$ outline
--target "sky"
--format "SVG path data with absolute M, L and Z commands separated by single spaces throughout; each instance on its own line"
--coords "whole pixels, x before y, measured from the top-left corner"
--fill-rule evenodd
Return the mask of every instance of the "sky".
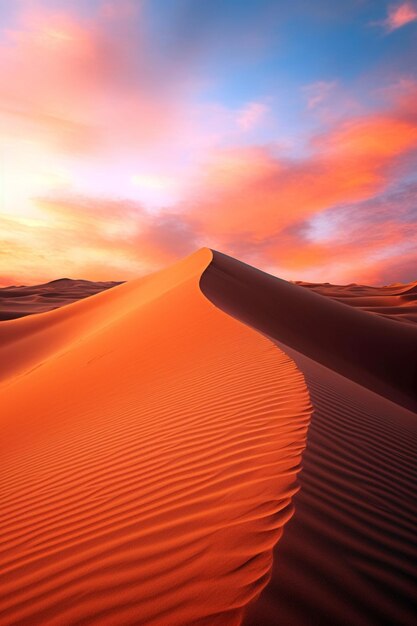
M 377 0 L 209 0 L 0 0 L 0 286 L 37 283 L 63 277 L 97 280 L 127 280 L 157 270 L 203 246 L 215 248 L 283 278 L 316 282 L 384 284 L 417 280 L 417 1 L 400 2 Z

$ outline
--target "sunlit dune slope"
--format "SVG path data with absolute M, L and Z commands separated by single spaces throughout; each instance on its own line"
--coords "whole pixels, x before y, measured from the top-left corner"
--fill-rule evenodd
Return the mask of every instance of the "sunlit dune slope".
M 410 409 L 417 410 L 417 326 L 409 324 L 399 324 L 389 320 L 323 297 L 298 285 L 286 282 L 215 251 L 213 261 L 202 277 L 201 284 L 204 293 L 219 307 L 267 335 L 276 339 L 329 368 Z
M 73 280 L 64 278 L 56 280 L 43 284 L 31 286 L 13 286 L 5 288 L 0 288 L 0 320 L 6 320 L 13 319 L 36 313 L 45 312 L 98 293 L 105 290 L 113 287 L 120 283 L 112 282 L 94 282 L 83 280 Z
M 350 375 L 369 384 L 366 368 L 379 375 L 394 397 L 400 379 L 393 375 L 393 384 L 388 387 L 389 377 L 393 370 L 390 363 L 384 370 L 376 368 L 376 359 L 389 358 L 390 352 L 405 377 L 406 367 L 412 368 L 415 362 L 405 359 L 404 366 L 395 359 L 395 342 L 398 337 L 398 354 L 404 356 L 403 336 L 408 336 L 411 355 L 416 346 L 415 334 L 396 334 L 397 324 L 355 311 L 298 287 L 265 275 L 219 253 L 214 253 L 214 261 L 207 269 L 201 281 L 203 292 L 219 306 L 273 337 L 294 360 L 305 376 L 310 392 L 314 411 L 309 429 L 300 480 L 301 489 L 294 499 L 295 514 L 288 524 L 282 539 L 276 546 L 272 579 L 258 601 L 250 606 L 244 622 L 245 626 L 311 625 L 332 626 L 379 626 L 383 624 L 414 625 L 416 612 L 415 564 L 417 560 L 415 533 L 417 518 L 416 479 L 417 415 L 350 379 Z M 365 320 L 370 339 L 366 341 L 365 332 L 355 335 L 361 320 Z M 344 337 L 346 333 L 356 350 L 349 353 Z M 344 372 L 344 376 L 319 363 L 318 359 Z M 409 394 L 398 396 L 411 402 L 413 389 L 409 386 Z M 337 359 L 338 348 L 347 360 Z M 381 327 L 393 334 L 379 335 Z M 366 353 L 372 348 L 377 351 L 372 356 Z M 350 313 L 356 314 L 350 325 Z
M 0 624 L 83 624 L 224 625 L 240 623 L 244 606 L 260 592 L 269 578 L 273 548 L 292 512 L 291 499 L 297 488 L 296 479 L 310 414 L 309 396 L 303 378 L 293 361 L 271 342 L 213 306 L 199 289 L 199 278 L 213 256 L 205 249 L 169 269 L 144 280 L 135 281 L 51 312 L 3 323 L 0 328 L 2 375 L 0 391 L 1 421 Z

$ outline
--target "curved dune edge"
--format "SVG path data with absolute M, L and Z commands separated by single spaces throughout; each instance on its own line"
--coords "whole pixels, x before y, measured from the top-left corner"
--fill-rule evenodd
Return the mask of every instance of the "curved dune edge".
M 292 499 L 311 410 L 309 395 L 304 380 L 291 358 L 259 334 L 214 307 L 200 291 L 199 278 L 211 260 L 211 251 L 203 250 L 178 264 L 143 281 L 135 281 L 52 312 L 3 323 L 0 332 L 0 362 L 4 364 L 0 394 L 2 437 L 1 441 L 0 598 L 0 624 L 72 624 L 239 625 L 245 606 L 258 595 L 269 579 L 273 548 L 292 513 Z
M 221 253 L 214 251 L 213 261 L 203 274 L 200 284 L 205 295 L 221 309 L 265 335 L 275 339 L 334 371 L 411 410 L 417 411 L 417 329 L 415 325 L 398 323 L 324 297 L 305 288 L 277 278 Z
M 417 447 L 417 421 L 414 413 L 316 361 L 321 359 L 348 374 L 357 364 L 356 379 L 373 380 L 364 369 L 368 366 L 373 372 L 388 376 L 390 369 L 378 370 L 376 360 L 394 348 L 396 338 L 400 337 L 398 355 L 404 357 L 415 354 L 416 334 L 406 329 L 404 334 L 395 334 L 396 323 L 390 324 L 392 344 L 383 345 L 384 337 L 378 332 L 387 323 L 365 313 L 356 317 L 356 324 L 362 320 L 371 337 L 381 338 L 380 350 L 366 359 L 360 341 L 352 334 L 351 341 L 358 351 L 350 356 L 343 339 L 337 344 L 351 361 L 338 361 L 333 354 L 322 354 L 326 339 L 320 342 L 320 335 L 335 328 L 342 332 L 346 320 L 351 320 L 349 309 L 308 292 L 303 288 L 273 278 L 219 253 L 214 253 L 214 261 L 204 273 L 200 284 L 203 291 L 215 304 L 274 339 L 279 347 L 292 357 L 305 377 L 314 408 L 299 480 L 301 488 L 294 500 L 295 514 L 286 527 L 283 539 L 275 546 L 272 578 L 257 601 L 249 605 L 243 622 L 245 626 L 309 626 L 316 623 L 325 626 L 374 626 L 387 623 L 411 626 L 415 623 L 415 566 L 417 555 L 414 532 L 417 520 L 415 451 Z M 390 392 L 404 400 L 394 379 Z M 405 359 L 400 372 L 411 371 L 413 364 Z M 303 345 L 315 359 L 293 349 Z M 408 354 L 402 342 L 404 335 L 410 338 Z M 301 306 L 301 317 L 295 312 Z M 320 317 L 320 302 L 324 308 Z

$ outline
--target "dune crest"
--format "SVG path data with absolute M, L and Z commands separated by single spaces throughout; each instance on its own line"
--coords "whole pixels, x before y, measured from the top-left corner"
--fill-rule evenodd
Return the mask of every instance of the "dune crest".
M 0 358 L 3 382 L 0 388 L 1 420 L 1 541 L 0 624 L 192 625 L 239 625 L 246 605 L 258 595 L 270 577 L 272 550 L 292 512 L 291 498 L 297 490 L 297 477 L 311 411 L 305 380 L 291 358 L 258 333 L 216 308 L 200 291 L 199 281 L 213 254 L 205 248 L 167 270 L 41 315 L 3 322 L 0 327 Z
M 417 411 L 417 326 L 410 324 L 401 324 L 324 297 L 305 288 L 277 278 L 221 253 L 215 251 L 213 260 L 203 275 L 200 284 L 204 293 L 223 310 L 256 329 L 354 381 L 387 398 L 412 410 Z

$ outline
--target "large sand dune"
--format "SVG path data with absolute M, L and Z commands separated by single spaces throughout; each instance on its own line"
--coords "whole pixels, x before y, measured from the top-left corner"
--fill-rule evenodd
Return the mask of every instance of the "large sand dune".
M 210 250 L 203 250 L 172 268 L 143 280 L 133 282 L 51 312 L 2 323 L 0 331 L 1 388 L 1 540 L 0 624 L 8 624 L 155 624 L 167 626 L 194 624 L 240 624 L 243 610 L 269 580 L 273 548 L 293 510 L 290 500 L 297 489 L 297 478 L 311 407 L 304 379 L 292 360 L 264 337 L 217 309 L 199 290 L 199 277 L 212 259 Z
M 348 626 L 413 625 L 415 621 L 416 504 L 417 394 L 417 330 L 410 308 L 404 317 L 404 302 L 414 299 L 414 285 L 385 287 L 377 306 L 372 288 L 342 287 L 289 284 L 221 254 L 204 249 L 171 268 L 49 312 L 0 323 L 0 403 L 2 410 L 2 474 L 0 624 L 151 624 L 169 626 L 246 624 L 252 626 Z M 398 313 L 402 323 L 388 319 Z

